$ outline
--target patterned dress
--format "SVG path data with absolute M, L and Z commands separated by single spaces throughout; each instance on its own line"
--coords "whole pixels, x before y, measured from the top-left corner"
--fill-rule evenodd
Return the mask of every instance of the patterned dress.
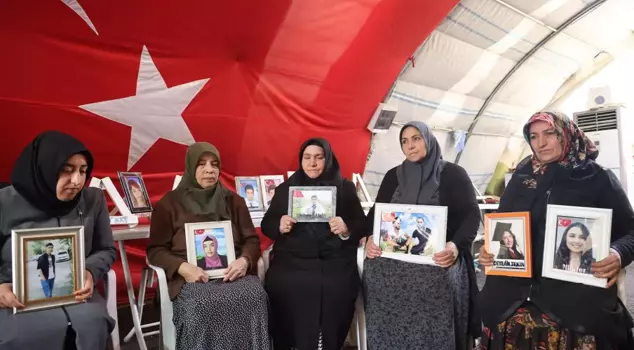
M 233 282 L 224 282 L 220 279 L 211 280 L 206 283 L 186 283 L 181 290 L 173 304 L 174 310 L 173 320 L 175 325 L 177 342 L 176 346 L 177 350 L 267 350 L 271 349 L 268 331 L 268 298 L 258 278 L 252 275 L 248 275 Z

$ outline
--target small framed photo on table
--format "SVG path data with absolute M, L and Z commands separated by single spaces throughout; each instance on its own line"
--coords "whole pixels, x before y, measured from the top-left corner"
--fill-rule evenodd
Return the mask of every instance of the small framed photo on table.
M 118 172 L 119 179 L 124 192 L 126 202 L 132 214 L 151 212 L 152 210 L 151 202 L 146 188 L 141 173 L 137 172 Z
M 259 177 L 261 186 L 263 190 L 263 203 L 265 210 L 269 208 L 276 189 L 280 184 L 284 182 L 284 178 L 283 175 L 264 175 Z
M 85 279 L 84 230 L 83 226 L 25 229 L 12 230 L 12 265 L 13 291 L 17 298 L 25 306 L 22 310 L 14 308 L 14 314 L 24 312 L 51 308 L 78 303 L 73 295 L 75 291 L 83 288 Z
M 508 212 L 506 213 L 490 213 L 485 215 L 485 248 L 489 253 L 494 255 L 494 259 L 493 266 L 484 268 L 487 275 L 496 275 L 528 278 L 532 278 L 532 252 L 530 228 L 530 212 Z
M 432 258 L 434 254 L 443 250 L 446 245 L 447 207 L 376 203 L 375 208 L 373 235 L 374 243 L 382 249 L 382 257 L 390 258 L 414 263 L 435 265 Z
M 211 222 L 187 223 L 185 225 L 187 256 L 188 263 L 199 267 L 205 271 L 210 278 L 222 278 L 227 268 L 235 259 L 235 254 L 232 230 L 231 221 L 215 221 Z
M 263 211 L 264 207 L 261 199 L 261 195 L 262 191 L 260 185 L 258 177 L 244 177 L 239 176 L 235 177 L 236 191 L 240 196 L 244 198 L 246 204 L 249 211 Z
M 604 288 L 607 288 L 607 279 L 594 277 L 591 270 L 591 263 L 605 259 L 609 255 L 611 235 L 612 209 L 552 205 L 548 205 L 547 212 L 542 275 L 549 278 Z
M 288 215 L 292 217 L 299 222 L 329 222 L 332 218 L 336 216 L 337 188 L 334 186 L 309 186 L 305 187 L 297 186 L 289 186 Z

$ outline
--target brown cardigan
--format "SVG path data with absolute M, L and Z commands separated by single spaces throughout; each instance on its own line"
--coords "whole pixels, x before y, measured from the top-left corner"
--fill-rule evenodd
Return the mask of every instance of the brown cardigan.
M 147 248 L 147 256 L 150 264 L 163 268 L 167 276 L 169 295 L 172 300 L 178 295 L 185 281 L 177 272 L 181 264 L 187 261 L 186 245 L 184 224 L 189 223 L 211 221 L 207 217 L 190 213 L 179 201 L 174 192 L 170 191 L 156 204 L 151 218 L 150 237 L 150 242 Z M 236 257 L 246 257 L 249 262 L 249 273 L 257 274 L 257 262 L 261 255 L 259 237 L 256 232 L 244 199 L 234 192 L 225 199 L 231 214 L 232 227 Z

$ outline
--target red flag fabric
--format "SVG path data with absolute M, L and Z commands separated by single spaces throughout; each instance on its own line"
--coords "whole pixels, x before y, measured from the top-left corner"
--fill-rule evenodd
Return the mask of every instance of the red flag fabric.
M 141 171 L 153 203 L 172 187 L 174 176 L 182 172 L 186 147 L 194 141 L 207 141 L 217 146 L 222 156 L 222 181 L 232 189 L 235 175 L 284 174 L 288 170 L 297 168 L 297 149 L 307 137 L 322 136 L 330 141 L 346 176 L 364 169 L 371 136 L 365 126 L 410 55 L 458 1 L 423 0 L 201 1 L 189 3 L 113 0 L 109 1 L 87 0 L 7 0 L 0 3 L 0 78 L 0 112 L 3 118 L 3 136 L 0 140 L 0 180 L 8 180 L 14 162 L 22 148 L 41 131 L 55 129 L 75 135 L 93 152 L 96 162 L 94 176 L 116 178 L 116 171 Z M 126 246 L 136 282 L 145 257 L 144 242 L 128 242 Z M 120 278 L 121 297 L 125 299 L 124 284 Z

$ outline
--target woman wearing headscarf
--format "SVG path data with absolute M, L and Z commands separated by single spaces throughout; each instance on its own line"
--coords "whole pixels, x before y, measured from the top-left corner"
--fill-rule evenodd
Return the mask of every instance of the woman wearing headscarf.
M 218 242 L 215 236 L 210 234 L 205 237 L 201 242 L 201 246 L 204 256 L 197 260 L 197 266 L 204 270 L 211 269 L 216 269 L 223 268 L 227 267 L 227 255 L 218 255 Z
M 356 264 L 356 252 L 360 240 L 365 234 L 365 216 L 353 183 L 342 177 L 338 162 L 328 142 L 320 137 L 306 140 L 300 149 L 299 156 L 300 167 L 288 180 L 277 187 L 272 202 L 261 223 L 262 232 L 274 241 L 271 264 L 266 276 L 265 285 L 271 304 L 271 327 L 275 350 L 295 349 L 304 350 L 322 349 L 327 350 L 340 350 L 349 331 L 360 282 Z M 288 213 L 289 186 L 337 186 L 336 216 L 327 223 L 297 223 Z
M 499 212 L 530 212 L 533 273 L 533 278 L 519 278 L 499 276 L 487 276 L 485 285 L 478 298 L 484 325 L 480 349 L 500 350 L 529 349 L 537 348 L 550 350 L 567 349 L 572 350 L 599 349 L 603 350 L 634 349 L 631 339 L 631 329 L 634 324 L 626 308 L 618 298 L 615 283 L 621 268 L 627 266 L 634 258 L 634 213 L 625 192 L 615 175 L 595 162 L 598 152 L 592 141 L 565 114 L 552 112 L 538 112 L 531 117 L 524 127 L 524 136 L 534 153 L 519 164 L 508 185 L 499 205 Z M 601 288 L 542 277 L 547 204 L 612 209 L 611 252 L 607 258 L 592 264 L 592 272 L 597 278 L 609 278 L 608 288 Z M 493 258 L 485 249 L 480 248 L 480 265 L 491 266 Z
M 110 269 L 115 259 L 116 254 L 105 197 L 99 188 L 83 188 L 93 169 L 93 156 L 80 141 L 71 136 L 55 131 L 48 131 L 39 135 L 22 151 L 15 164 L 11 177 L 12 186 L 0 189 L 0 306 L 0 350 L 36 349 L 44 346 L 49 350 L 75 349 L 82 350 L 105 349 L 114 321 L 108 316 L 104 300 L 94 288 L 96 283 L 102 279 Z M 12 247 L 11 231 L 15 229 L 48 228 L 68 226 L 84 226 L 85 264 L 86 271 L 77 271 L 85 274 L 85 283 L 74 292 L 75 299 L 84 303 L 13 315 L 12 307 L 25 307 L 12 292 L 12 266 Z M 30 280 L 31 275 L 21 277 Z
M 173 302 L 174 313 L 173 320 L 177 333 L 176 346 L 179 350 L 201 349 L 242 349 L 269 350 L 267 297 L 257 276 L 257 262 L 261 254 L 257 235 L 244 199 L 224 186 L 220 181 L 221 158 L 218 150 L 211 144 L 204 142 L 196 142 L 188 148 L 185 161 L 185 171 L 181 181 L 175 190 L 168 192 L 156 205 L 151 219 L 150 242 L 146 250 L 149 262 L 164 269 L 168 280 L 169 295 Z M 189 223 L 231 220 L 236 260 L 229 264 L 223 279 L 209 279 L 207 274 L 200 266 L 187 263 L 185 224 Z
M 460 349 L 471 349 L 468 334 L 479 335 L 480 323 L 473 304 L 477 290 L 473 260 L 470 250 L 480 222 L 480 213 L 472 183 L 465 170 L 459 166 L 443 160 L 440 146 L 428 126 L 422 122 L 409 122 L 400 130 L 399 141 L 406 158 L 403 163 L 388 171 L 381 183 L 376 199 L 376 203 L 393 203 L 413 205 L 446 206 L 448 210 L 446 241 L 446 248 L 432 257 L 437 266 L 411 263 L 387 258 L 378 258 L 382 252 L 370 236 L 366 243 L 366 258 L 363 273 L 366 323 L 368 347 L 375 349 L 427 349 L 431 350 Z M 375 211 L 373 206 L 368 215 L 366 233 L 372 234 Z

